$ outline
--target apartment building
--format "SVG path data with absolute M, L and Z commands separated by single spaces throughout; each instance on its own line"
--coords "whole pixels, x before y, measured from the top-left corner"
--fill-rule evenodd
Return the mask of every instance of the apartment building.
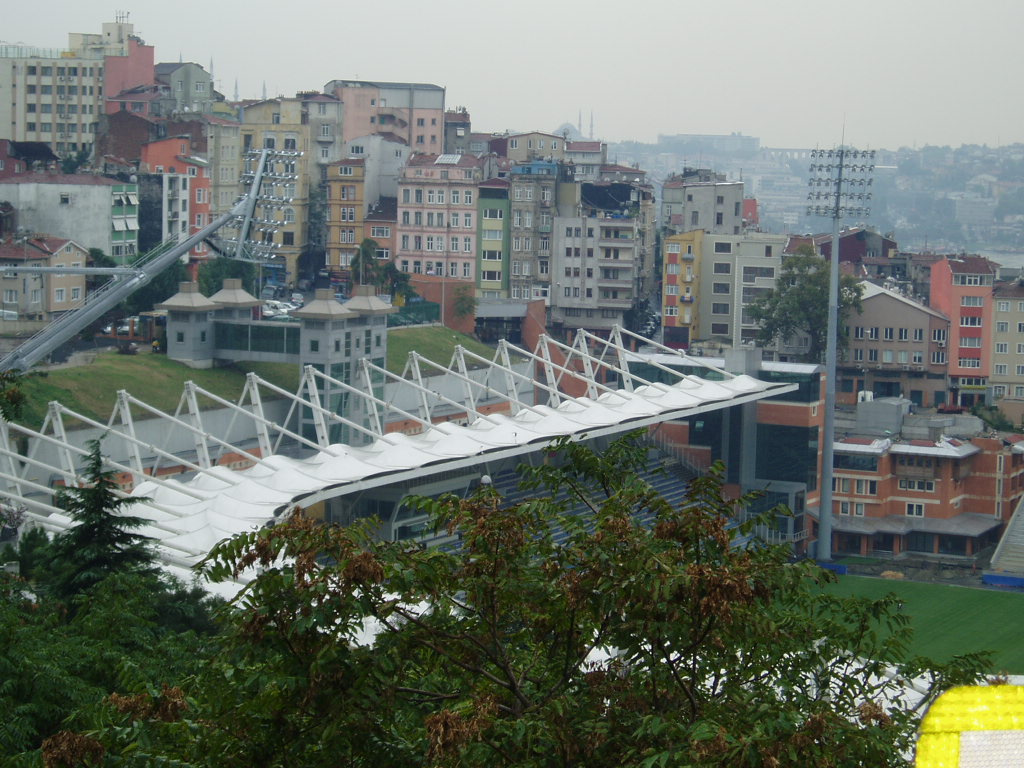
M 342 149 L 342 157 L 362 160 L 365 165 L 365 180 L 366 192 L 365 196 L 368 201 L 375 201 L 383 197 L 396 198 L 398 194 L 398 184 L 412 151 L 401 137 L 391 134 L 382 133 L 364 135 L 344 142 Z
M 489 144 L 490 150 L 500 156 L 505 157 L 514 163 L 528 163 L 538 160 L 545 160 L 554 162 L 563 160 L 567 141 L 561 136 L 537 131 L 529 132 L 505 135 L 492 138 Z
M 264 232 L 264 242 L 274 245 L 279 259 L 263 266 L 270 271 L 273 281 L 280 284 L 295 283 L 299 278 L 299 257 L 302 248 L 309 240 L 322 241 L 323 236 L 320 232 L 311 238 L 309 231 L 311 189 L 314 196 L 327 176 L 329 163 L 341 159 L 341 104 L 336 98 L 310 92 L 291 97 L 280 97 L 247 104 L 239 108 L 239 124 L 241 162 L 245 171 L 254 171 L 254 158 L 248 155 L 249 150 L 270 149 L 296 154 L 278 158 L 274 165 L 275 179 L 269 179 L 264 183 L 263 192 L 288 202 L 280 205 L 264 206 L 263 217 L 275 221 L 276 232 Z M 239 185 L 239 193 L 246 191 Z
M 485 160 L 471 155 L 450 155 L 414 154 L 409 160 L 399 185 L 396 263 L 402 271 L 417 274 L 445 275 L 452 278 L 476 281 L 478 250 L 478 185 L 484 178 Z
M 345 143 L 357 137 L 375 133 L 391 133 L 401 138 L 416 152 L 435 154 L 443 152 L 444 139 L 445 89 L 433 84 L 348 80 L 333 80 L 324 85 L 324 93 L 332 96 L 344 105 L 345 114 L 343 139 Z
M 950 400 L 954 405 L 971 406 L 985 401 L 992 369 L 992 334 L 993 306 L 992 293 L 999 265 L 979 256 L 957 256 L 944 258 L 932 264 L 930 278 L 930 306 L 950 318 L 948 342 L 948 365 Z M 947 339 L 935 339 L 946 343 Z
M 705 169 L 686 168 L 683 173 L 670 176 L 663 184 L 659 218 L 663 229 L 677 233 L 700 228 L 710 234 L 741 234 L 744 228 L 743 212 L 744 190 L 743 182 L 729 182 L 724 175 Z
M 174 172 L 165 167 L 159 172 L 136 174 L 139 188 L 139 209 L 141 226 L 139 232 L 139 251 L 145 253 L 168 241 L 176 242 L 187 238 L 191 230 L 192 196 L 190 186 L 194 179 L 185 173 L 183 168 L 174 167 Z M 185 263 L 190 262 L 190 254 L 185 254 L 181 260 Z
M 688 349 L 692 340 L 702 338 L 700 316 L 696 309 L 697 290 L 700 283 L 700 272 L 703 256 L 704 231 L 698 229 L 683 233 L 670 235 L 663 241 L 662 307 L 663 344 L 672 348 Z M 729 314 L 731 307 L 727 310 L 719 306 L 720 314 Z
M 26 319 L 50 321 L 84 301 L 86 293 L 85 275 L 67 273 L 31 274 L 14 272 L 4 268 L 22 265 L 50 267 L 87 267 L 88 249 L 69 239 L 44 235 L 34 235 L 24 238 L 0 240 L 0 295 L 4 319 L 11 317 L 6 313 L 16 313 L 18 319 Z
M 81 152 L 92 153 L 97 131 L 98 119 L 105 109 L 105 96 L 111 88 L 122 90 L 118 83 L 145 74 L 144 83 L 152 80 L 152 47 L 146 46 L 132 34 L 132 25 L 120 20 L 111 24 L 104 24 L 102 35 L 70 34 L 68 49 L 40 48 L 18 44 L 0 46 L 0 90 L 5 96 L 0 102 L 0 124 L 4 125 L 6 137 L 16 141 L 38 141 L 47 143 L 61 157 L 71 156 Z M 108 60 L 113 69 L 108 71 Z
M 607 144 L 599 141 L 578 140 L 576 141 L 566 141 L 563 158 L 565 162 L 572 165 L 574 178 L 579 181 L 597 181 L 602 167 L 607 165 Z
M 97 248 L 120 261 L 132 260 L 138 250 L 138 185 L 101 177 L 82 174 L 68 175 L 52 172 L 33 172 L 0 179 L 0 199 L 9 202 L 14 210 L 15 226 L 38 232 L 49 233 L 56 237 L 71 237 L 84 248 Z
M 950 321 L 944 314 L 896 291 L 863 280 L 860 284 L 862 313 L 851 313 L 847 323 L 847 347 L 837 369 L 837 403 L 856 404 L 859 392 L 868 391 L 875 397 L 903 397 L 920 407 L 937 407 L 947 403 L 947 362 L 945 341 L 948 337 Z
M 774 287 L 788 240 L 788 236 L 754 232 L 737 235 L 705 232 L 700 253 L 701 263 L 698 270 L 699 278 L 696 306 L 702 338 L 712 340 L 720 345 L 734 348 L 755 344 L 760 328 L 747 310 L 751 304 Z M 773 356 L 793 354 L 793 350 L 783 346 L 769 351 Z
M 364 237 L 364 224 L 368 206 L 365 190 L 366 162 L 362 159 L 346 159 L 327 165 L 326 198 L 326 268 L 333 273 L 338 273 L 339 279 L 347 280 L 349 267 Z
M 1019 280 L 996 283 L 992 292 L 993 312 L 992 355 L 992 371 L 989 383 L 993 400 L 998 401 L 1004 398 L 1024 399 L 1024 287 Z
M 179 201 L 179 217 L 183 212 L 187 218 L 179 219 L 178 236 L 185 238 L 197 232 L 211 223 L 211 197 L 209 164 L 205 158 L 189 154 L 190 145 L 188 136 L 176 136 L 143 144 L 139 170 L 143 173 L 182 175 L 188 179 L 187 184 L 181 184 L 179 188 L 183 199 Z M 201 262 L 211 257 L 209 247 L 204 243 L 199 243 L 189 250 L 188 260 L 195 270 Z
M 557 212 L 556 200 L 561 164 L 549 161 L 532 161 L 512 164 L 506 177 L 509 183 L 508 194 L 510 210 L 510 243 L 504 252 L 509 254 L 510 267 L 508 283 L 509 297 L 514 299 L 529 300 L 549 297 L 550 265 L 553 254 L 553 233 L 554 217 Z
M 481 237 L 479 241 L 478 294 L 482 299 L 498 299 L 511 297 L 517 299 L 529 297 L 531 289 L 529 283 L 533 266 L 527 266 L 524 274 L 521 260 L 517 260 L 516 284 L 511 287 L 511 230 L 512 212 L 510 199 L 511 185 L 509 179 L 493 178 L 481 182 L 479 186 L 478 220 L 481 224 Z M 519 245 L 522 245 L 522 234 L 518 233 Z

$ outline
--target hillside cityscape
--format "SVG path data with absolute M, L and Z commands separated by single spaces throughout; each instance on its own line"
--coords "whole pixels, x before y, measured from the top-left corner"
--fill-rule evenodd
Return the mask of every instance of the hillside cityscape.
M 581 108 L 554 127 L 495 125 L 471 104 L 449 104 L 446 85 L 313 75 L 309 90 L 247 99 L 224 92 L 210 62 L 164 61 L 121 12 L 58 49 L 0 42 L 0 539 L 0 658 L 0 751 L 35 765 L 123 764 L 244 765 L 384 765 L 800 765 L 808 751 L 833 765 L 909 765 L 923 710 L 948 686 L 1024 673 L 1016 605 L 1024 567 L 1024 144 L 901 147 L 765 146 L 757 136 L 676 132 L 651 143 L 603 140 Z M 968 609 L 944 588 L 953 583 L 990 612 L 961 628 L 939 605 Z M 930 667 L 913 658 L 905 601 L 920 609 Z

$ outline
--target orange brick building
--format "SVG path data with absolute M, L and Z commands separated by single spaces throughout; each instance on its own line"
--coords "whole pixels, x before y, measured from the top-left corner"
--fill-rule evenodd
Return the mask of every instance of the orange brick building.
M 981 550 L 995 543 L 1024 493 L 1024 438 L 1016 434 L 1003 437 L 976 437 L 967 441 L 943 436 L 936 440 L 895 440 L 887 438 L 849 437 L 835 443 L 833 549 L 834 553 L 891 557 L 913 554 L 928 556 L 975 557 Z

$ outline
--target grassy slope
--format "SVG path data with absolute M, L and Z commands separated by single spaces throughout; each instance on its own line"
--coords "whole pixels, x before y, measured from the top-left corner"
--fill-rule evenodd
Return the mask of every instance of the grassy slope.
M 26 377 L 23 387 L 29 401 L 21 423 L 37 429 L 42 423 L 48 402 L 56 399 L 69 408 L 105 424 L 113 408 L 118 390 L 125 389 L 137 398 L 165 412 L 174 412 L 181 396 L 184 382 L 189 381 L 235 403 L 243 390 L 245 371 L 251 371 L 292 393 L 297 390 L 299 379 L 299 366 L 288 364 L 250 363 L 224 368 L 196 370 L 170 360 L 164 355 L 153 355 L 145 350 L 133 356 L 106 351 L 98 354 L 94 362 L 87 365 L 56 369 L 43 375 Z M 450 361 L 453 347 L 460 344 L 490 359 L 494 351 L 469 337 L 440 326 L 389 330 L 388 369 L 400 374 L 411 349 L 444 365 Z
M 420 328 L 399 328 L 388 331 L 388 353 L 387 366 L 390 371 L 401 374 L 410 351 L 414 350 L 423 356 L 442 365 L 448 366 L 455 345 L 460 344 L 468 350 L 490 360 L 494 358 L 494 349 L 470 337 L 442 326 L 432 326 Z
M 911 652 L 944 661 L 957 654 L 981 650 L 992 650 L 995 670 L 1024 675 L 1024 644 L 1019 640 L 1024 634 L 1024 594 L 976 588 L 851 576 L 844 576 L 829 590 L 842 595 L 859 595 L 876 599 L 892 591 L 904 601 L 904 610 L 911 618 L 915 633 Z

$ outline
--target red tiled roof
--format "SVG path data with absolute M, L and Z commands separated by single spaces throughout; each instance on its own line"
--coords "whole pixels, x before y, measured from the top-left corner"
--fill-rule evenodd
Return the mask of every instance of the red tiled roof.
M 848 437 L 840 441 L 847 444 L 860 445 L 872 445 L 874 442 L 874 440 L 870 438 L 852 437 Z
M 960 274 L 996 274 L 999 265 L 981 256 L 973 255 L 967 256 L 947 257 L 947 261 L 952 272 Z
M 29 239 L 26 244 L 15 242 L 11 240 L 0 242 L 0 259 L 15 260 L 21 261 L 35 259 L 45 259 L 58 251 L 72 241 L 68 239 L 49 235 L 40 235 L 42 236 Z

